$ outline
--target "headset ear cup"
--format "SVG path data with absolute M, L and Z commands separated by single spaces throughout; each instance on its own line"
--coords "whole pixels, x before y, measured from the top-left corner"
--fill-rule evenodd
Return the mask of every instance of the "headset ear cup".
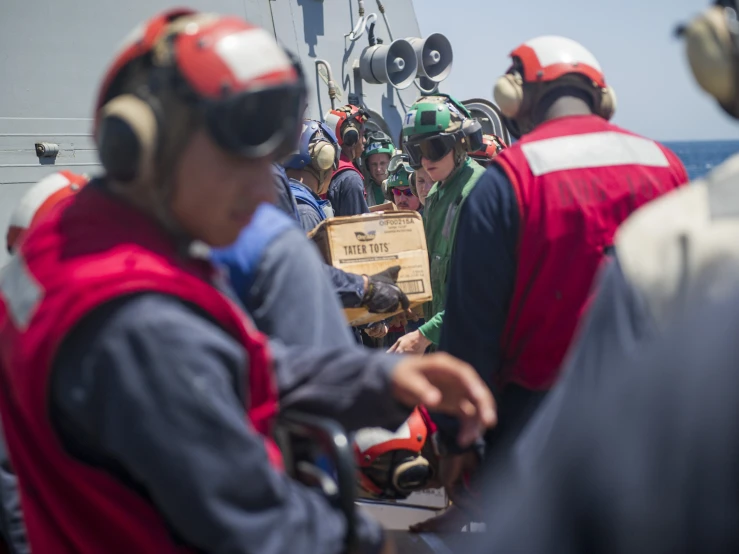
M 358 143 L 359 139 L 359 131 L 352 126 L 347 126 L 347 128 L 343 131 L 342 136 L 342 140 L 344 145 L 349 147 L 354 146 Z
M 520 76 L 516 74 L 506 74 L 499 78 L 494 87 L 493 93 L 494 99 L 501 111 L 506 117 L 515 118 L 521 110 L 523 104 L 524 98 L 523 84 Z
M 311 156 L 312 164 L 320 171 L 324 171 L 334 168 L 336 157 L 336 151 L 333 145 L 327 142 L 320 141 L 313 144 L 311 148 Z
M 96 134 L 101 161 L 108 175 L 113 179 L 120 182 L 129 182 L 137 179 L 149 179 L 153 174 L 154 159 L 158 137 L 158 119 L 152 107 L 144 100 L 132 94 L 127 94 L 116 97 L 102 107 L 99 127 Z
M 462 130 L 465 136 L 465 145 L 468 153 L 477 151 L 481 149 L 483 145 L 483 133 L 482 126 L 478 120 L 474 119 L 467 119 L 462 126 Z
M 696 80 L 702 89 L 713 96 L 722 104 L 730 104 L 735 102 L 737 91 L 732 39 L 730 32 L 726 25 L 723 8 L 715 6 L 710 8 L 701 16 L 692 21 L 685 29 L 686 53 L 692 71 Z
M 600 116 L 609 121 L 615 113 L 617 106 L 617 97 L 614 89 L 610 86 L 606 86 L 602 91 L 600 105 Z

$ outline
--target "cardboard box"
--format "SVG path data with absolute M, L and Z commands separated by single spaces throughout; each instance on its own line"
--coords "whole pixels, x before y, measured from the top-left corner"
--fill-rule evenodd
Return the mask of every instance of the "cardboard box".
M 432 299 L 429 265 L 425 235 L 421 216 L 416 211 L 386 211 L 355 216 L 333 218 L 324 221 L 309 234 L 318 247 L 327 263 L 350 273 L 373 275 L 395 265 L 401 266 L 397 284 L 407 295 L 413 308 L 418 307 Z M 384 320 L 398 313 L 384 314 L 372 314 L 364 307 L 344 310 L 350 325 L 358 326 Z
M 373 213 L 387 211 L 397 211 L 397 206 L 392 202 L 385 202 L 385 203 L 369 207 L 370 213 Z

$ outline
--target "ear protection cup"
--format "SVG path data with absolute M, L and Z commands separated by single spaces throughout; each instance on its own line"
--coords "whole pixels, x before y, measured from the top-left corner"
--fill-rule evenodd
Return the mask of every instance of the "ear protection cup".
M 97 136 L 99 155 L 107 174 L 114 180 L 125 183 L 138 178 L 148 178 L 152 177 L 159 136 L 159 119 L 151 103 L 133 94 L 126 94 L 114 98 L 102 107 Z
M 461 130 L 464 136 L 462 141 L 468 153 L 477 151 L 481 149 L 483 145 L 483 132 L 481 123 L 476 119 L 469 119 L 463 122 Z
M 721 105 L 728 106 L 735 105 L 737 101 L 739 74 L 735 59 L 737 48 L 726 23 L 725 8 L 718 6 L 713 6 L 702 15 L 693 20 L 684 30 L 684 35 L 686 42 L 686 51 L 689 63 L 696 80 L 702 89 L 716 98 Z
M 356 145 L 359 141 L 359 130 L 352 125 L 346 125 L 344 130 L 342 130 L 342 140 L 344 145 L 350 147 Z
M 495 102 L 506 117 L 515 118 L 521 111 L 524 102 L 523 79 L 519 74 L 514 72 L 501 76 L 496 83 L 493 90 L 493 94 Z
M 311 164 L 319 171 L 326 171 L 334 168 L 336 164 L 337 152 L 335 148 L 331 143 L 324 141 L 320 141 L 313 143 L 310 147 Z
M 424 457 L 420 455 L 398 465 L 393 472 L 392 477 L 392 486 L 397 490 L 409 494 L 414 491 L 422 489 L 433 475 L 433 471 L 428 461 Z
M 615 113 L 617 106 L 617 97 L 614 89 L 610 86 L 607 86 L 601 90 L 601 96 L 599 106 L 599 115 L 606 120 L 610 120 Z

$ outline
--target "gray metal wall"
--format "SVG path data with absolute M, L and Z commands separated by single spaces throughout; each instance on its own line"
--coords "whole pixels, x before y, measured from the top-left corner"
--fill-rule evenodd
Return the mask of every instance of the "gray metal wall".
M 160 10 L 180 4 L 166 0 L 36 0 L 0 0 L 0 236 L 4 237 L 9 215 L 26 188 L 48 173 L 65 168 L 80 173 L 94 174 L 99 170 L 97 156 L 91 138 L 91 113 L 99 82 L 107 65 L 125 36 L 140 22 Z M 383 115 L 394 136 L 398 136 L 402 114 L 419 94 L 414 85 L 400 93 L 388 86 L 355 83 L 353 65 L 367 44 L 367 33 L 354 44 L 345 38 L 357 21 L 357 2 L 352 0 L 190 0 L 186 4 L 193 8 L 243 16 L 275 32 L 279 40 L 301 58 L 311 90 L 308 116 L 318 118 L 330 108 L 327 87 L 316 69 L 315 59 L 322 58 L 329 62 L 342 95 L 337 105 L 348 102 L 349 93 L 361 93 L 366 106 Z M 411 0 L 385 0 L 388 17 L 395 39 L 420 35 Z M 59 144 L 60 151 L 56 159 L 39 159 L 33 145 L 41 141 Z M 375 34 L 389 44 L 389 34 L 379 13 Z M 377 12 L 374 0 L 365 0 L 367 12 Z M 0 266 L 4 263 L 6 254 L 3 247 L 0 251 Z

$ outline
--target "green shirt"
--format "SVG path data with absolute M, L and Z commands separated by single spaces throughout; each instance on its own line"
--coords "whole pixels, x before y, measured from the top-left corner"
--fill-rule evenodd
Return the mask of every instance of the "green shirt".
M 437 346 L 439 342 L 446 299 L 447 283 L 458 222 L 462 204 L 486 169 L 469 157 L 459 170 L 441 188 L 437 182 L 427 196 L 423 217 L 430 263 L 431 281 L 433 300 L 423 306 L 426 322 L 418 331 Z
M 380 205 L 386 202 L 386 200 L 381 186 L 376 183 L 372 178 L 367 178 L 367 202 L 368 206 Z

